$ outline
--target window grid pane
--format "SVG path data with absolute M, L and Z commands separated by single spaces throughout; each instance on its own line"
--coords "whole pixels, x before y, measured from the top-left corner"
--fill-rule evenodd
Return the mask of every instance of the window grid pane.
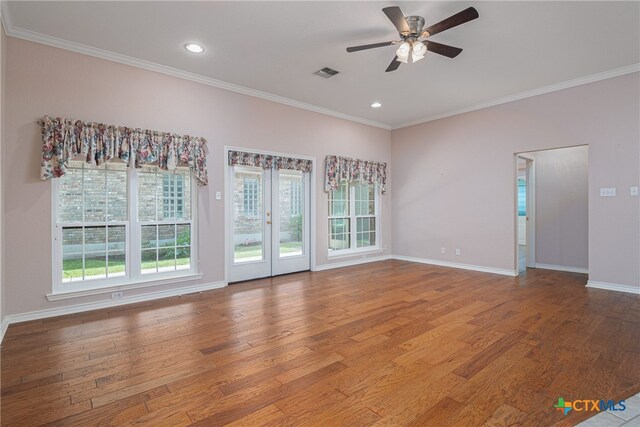
M 63 283 L 97 279 L 104 279 L 116 276 L 125 275 L 126 243 L 128 212 L 128 177 L 125 164 L 117 162 L 107 163 L 97 167 L 88 166 L 85 162 L 71 160 L 66 175 L 59 178 L 58 191 L 58 224 L 62 234 L 61 249 L 61 279 Z M 109 225 L 118 222 L 125 224 Z
M 377 245 L 376 226 L 377 217 L 376 208 L 376 199 L 377 195 L 375 185 L 363 184 L 354 184 L 350 186 L 344 181 L 336 190 L 329 192 L 329 251 L 373 247 Z M 352 206 L 354 212 L 349 212 Z M 356 230 L 351 230 L 354 225 Z
M 140 269 L 142 274 L 158 273 L 191 268 L 191 215 L 190 192 L 191 180 L 190 173 L 187 168 L 179 168 L 171 172 L 161 170 L 154 166 L 146 166 L 140 175 L 149 175 L 139 180 L 138 193 L 138 217 L 141 224 L 141 262 Z

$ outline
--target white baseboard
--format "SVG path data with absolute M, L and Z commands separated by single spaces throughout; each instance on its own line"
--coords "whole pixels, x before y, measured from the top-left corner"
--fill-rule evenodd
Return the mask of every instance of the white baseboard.
M 535 268 L 545 269 L 552 270 L 560 271 L 577 273 L 588 274 L 588 269 L 586 268 L 573 267 L 565 266 L 554 265 L 548 264 L 536 263 Z
M 517 276 L 518 274 L 517 270 L 501 269 L 497 268 L 465 264 L 445 261 L 422 258 L 398 255 L 393 255 L 392 258 L 398 260 L 434 265 L 455 268 L 490 273 L 509 276 Z
M 0 345 L 2 342 L 9 324 L 7 320 L 3 318 L 0 322 Z
M 321 271 L 351 266 L 368 263 L 382 261 L 391 259 L 393 257 L 390 255 L 383 255 L 385 256 L 380 256 L 364 258 L 359 258 L 346 261 L 330 263 L 330 264 L 317 265 L 313 271 Z
M 618 284 L 588 280 L 586 287 L 593 288 L 629 293 L 636 294 L 640 295 L 640 287 L 636 287 L 627 285 Z
M 62 307 L 46 309 L 6 316 L 3 323 L 3 331 L 5 328 L 4 323 L 10 324 L 59 316 L 107 308 L 160 299 L 169 297 L 185 295 L 220 288 L 227 286 L 227 282 L 215 282 L 161 291 L 146 293 L 115 300 L 110 300 L 91 302 L 78 304 Z

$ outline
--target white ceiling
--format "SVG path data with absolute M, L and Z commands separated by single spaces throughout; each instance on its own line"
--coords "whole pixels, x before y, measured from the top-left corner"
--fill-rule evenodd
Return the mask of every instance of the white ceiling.
M 9 35 L 42 40 L 37 33 L 170 67 L 305 103 L 393 127 L 468 108 L 534 89 L 640 63 L 640 2 L 578 1 L 527 2 L 459 1 L 437 2 L 177 2 L 12 2 L 4 2 L 3 17 Z M 345 47 L 397 39 L 397 33 L 380 9 L 398 4 L 406 15 L 422 15 L 429 26 L 473 4 L 481 16 L 476 20 L 433 36 L 433 40 L 465 49 L 457 58 L 451 59 L 429 53 L 424 61 L 411 65 L 402 65 L 397 72 L 384 73 L 394 54 L 393 46 L 346 54 Z M 203 44 L 207 51 L 201 55 L 190 54 L 182 47 L 191 40 Z M 312 74 L 325 65 L 338 70 L 340 74 L 327 80 Z M 372 101 L 382 101 L 382 109 L 369 108 Z

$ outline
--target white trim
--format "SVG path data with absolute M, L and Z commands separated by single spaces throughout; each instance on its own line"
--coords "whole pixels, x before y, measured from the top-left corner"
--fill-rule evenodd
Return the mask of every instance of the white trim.
M 60 316 L 106 308 L 120 306 L 140 302 L 150 301 L 175 296 L 179 296 L 221 288 L 227 286 L 227 282 L 214 282 L 209 283 L 154 292 L 131 296 L 115 300 L 108 300 L 84 303 L 62 307 L 46 309 L 6 316 L 5 321 L 9 324 Z
M 379 247 L 371 246 L 369 247 L 363 247 L 359 248 L 338 250 L 334 251 L 330 251 L 327 257 L 328 260 L 338 259 L 378 253 L 382 253 L 383 249 Z
M 588 274 L 588 269 L 584 268 L 565 266 L 546 264 L 540 263 L 536 263 L 535 268 L 560 271 L 576 273 Z
M 395 130 L 440 119 L 474 111 L 507 103 L 523 99 L 553 92 L 603 80 L 628 74 L 640 71 L 640 63 L 622 67 L 553 84 L 491 100 L 471 106 L 431 116 L 426 118 L 400 124 L 391 127 L 391 130 Z
M 105 50 L 16 27 L 9 24 L 10 20 L 5 16 L 6 10 L 2 17 L 7 35 L 13 37 L 54 47 L 78 53 L 159 73 L 250 96 L 322 114 L 387 130 L 391 130 L 391 126 L 387 124 L 354 116 L 337 111 L 269 93 L 234 84 L 175 68 Z
M 517 270 L 512 270 L 481 266 L 464 264 L 460 263 L 437 260 L 422 258 L 398 255 L 393 255 L 391 259 L 434 265 L 469 270 L 490 273 L 515 277 L 518 276 Z
M 233 236 L 232 217 L 233 219 L 232 205 L 233 189 L 228 187 L 231 183 L 230 177 L 232 169 L 228 163 L 229 151 L 240 151 L 252 153 L 284 157 L 291 157 L 312 161 L 312 169 L 309 175 L 309 218 L 310 222 L 309 245 L 310 270 L 313 271 L 316 264 L 316 241 L 317 237 L 316 222 L 316 188 L 317 164 L 316 157 L 297 154 L 268 151 L 244 147 L 224 145 L 223 167 L 224 175 L 223 181 L 224 213 L 224 277 L 225 282 L 229 283 L 229 275 L 233 260 L 232 249 L 229 245 L 233 240 Z
M 640 295 L 640 287 L 637 287 L 626 285 L 610 283 L 588 280 L 586 287 L 607 290 L 636 294 Z
M 328 264 L 316 265 L 315 268 L 311 270 L 317 272 L 322 271 L 333 269 L 346 267 L 363 264 L 388 260 L 393 257 L 390 255 L 385 255 L 383 256 L 372 257 L 364 258 L 359 258 L 347 261 L 331 263 Z
M 330 116 L 387 130 L 394 130 L 469 112 L 531 97 L 640 71 L 640 63 L 626 66 L 526 91 L 487 101 L 476 105 L 431 116 L 421 119 L 392 126 L 388 124 L 354 116 L 326 108 L 234 84 L 174 68 L 70 41 L 13 26 L 6 8 L 6 2 L 0 2 L 0 19 L 3 23 L 6 35 L 13 37 L 70 51 L 167 75 L 231 91 Z
M 9 323 L 6 317 L 2 319 L 0 327 L 1 327 L 0 334 L 0 344 L 1 344 L 3 340 L 7 330 Z
M 187 275 L 180 275 L 170 276 L 158 279 L 145 279 L 138 281 L 132 282 L 122 285 L 107 286 L 102 288 L 89 289 L 54 293 L 46 295 L 47 300 L 52 301 L 68 299 L 115 292 L 149 287 L 160 286 L 176 283 L 199 280 L 204 276 L 201 274 L 189 274 Z

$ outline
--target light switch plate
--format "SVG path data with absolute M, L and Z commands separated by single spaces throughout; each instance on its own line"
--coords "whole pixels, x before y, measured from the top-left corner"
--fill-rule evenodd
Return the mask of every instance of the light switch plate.
M 219 191 L 215 193 L 216 200 L 221 200 L 221 191 L 220 193 Z
M 630 195 L 633 196 L 638 196 L 639 194 L 639 187 L 637 186 L 634 186 L 630 187 Z
M 600 196 L 603 197 L 612 197 L 616 196 L 616 188 L 600 188 Z

